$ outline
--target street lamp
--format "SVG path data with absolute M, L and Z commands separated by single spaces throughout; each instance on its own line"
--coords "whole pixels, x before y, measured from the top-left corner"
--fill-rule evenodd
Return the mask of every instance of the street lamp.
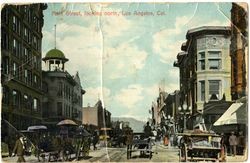
M 184 124 L 183 128 L 185 131 L 186 127 L 186 115 L 190 113 L 189 112 L 191 109 L 191 105 L 188 109 L 187 103 L 186 105 L 185 101 L 183 105 L 178 107 L 179 112 L 182 114 L 183 114 L 184 120 Z

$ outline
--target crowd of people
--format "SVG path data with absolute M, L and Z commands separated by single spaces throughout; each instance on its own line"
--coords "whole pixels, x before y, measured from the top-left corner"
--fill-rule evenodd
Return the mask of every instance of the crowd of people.
M 79 151 L 79 148 L 85 147 L 82 149 L 87 153 L 93 145 L 93 150 L 97 150 L 97 145 L 99 142 L 99 133 L 95 130 L 91 135 L 82 139 L 77 139 L 61 137 L 60 135 L 56 136 L 46 135 L 42 135 L 34 140 L 35 148 L 40 150 L 35 152 L 36 155 L 39 155 L 39 152 L 58 151 L 64 151 L 67 147 L 67 151 L 71 151 L 71 152 L 75 150 Z M 221 138 L 222 156 L 223 157 L 227 155 L 235 156 L 236 155 L 243 155 L 245 151 L 246 145 L 246 140 L 243 132 L 236 133 L 232 132 L 229 134 L 221 134 Z M 181 138 L 176 134 L 169 131 L 164 132 L 159 128 L 155 128 L 151 126 L 148 121 L 144 127 L 142 138 L 146 139 L 149 138 L 156 142 L 161 142 L 165 145 L 170 147 L 175 146 L 179 146 Z M 11 155 L 13 156 L 18 155 L 18 162 L 25 162 L 24 156 L 27 146 L 27 139 L 19 133 L 16 140 L 15 145 L 11 150 L 12 151 Z M 132 145 L 132 142 L 134 138 L 133 131 L 129 128 L 125 133 L 125 144 L 127 145 L 127 149 L 131 149 Z
M 96 146 L 99 141 L 99 136 L 97 132 L 95 132 L 91 135 L 87 136 L 80 136 L 82 137 L 75 135 L 74 137 L 70 137 L 62 135 L 52 135 L 48 133 L 50 132 L 44 133 L 33 133 L 33 135 L 32 136 L 28 136 L 24 134 L 18 133 L 20 134 L 16 134 L 16 141 L 14 147 L 10 148 L 9 147 L 10 154 L 11 152 L 10 156 L 18 156 L 18 158 L 17 162 L 25 162 L 24 155 L 27 155 L 28 150 L 31 154 L 33 154 L 38 157 L 38 160 L 40 160 L 43 152 L 44 153 L 48 152 L 53 152 L 57 151 L 58 155 L 57 157 L 59 157 L 63 160 L 65 158 L 63 158 L 65 154 L 70 154 L 75 153 L 77 158 L 80 153 L 80 152 L 84 155 L 82 156 L 87 156 L 91 147 L 92 144 L 93 146 L 93 150 L 97 150 L 97 146 Z
M 235 132 L 232 131 L 230 135 L 224 134 L 220 134 L 222 135 L 221 144 L 225 149 L 225 153 L 226 153 L 232 156 L 239 155 L 243 155 L 245 151 L 246 145 L 246 141 L 245 136 L 244 136 L 242 131 L 240 131 L 236 136 Z

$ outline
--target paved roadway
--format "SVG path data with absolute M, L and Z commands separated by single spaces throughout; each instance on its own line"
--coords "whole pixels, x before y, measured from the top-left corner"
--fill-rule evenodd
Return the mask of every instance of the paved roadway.
M 128 160 L 127 157 L 127 155 L 126 148 L 105 148 L 100 150 L 102 154 L 98 156 L 96 154 L 90 153 L 90 157 L 92 155 L 96 155 L 96 157 L 93 157 L 89 159 L 90 162 L 94 162 L 98 161 L 103 162 L 178 162 L 178 149 L 176 148 L 169 148 L 162 145 L 157 145 L 157 147 L 155 146 L 153 146 L 153 156 L 151 160 L 147 157 L 149 156 L 140 156 L 140 153 L 138 152 L 133 152 L 132 154 L 132 158 Z
M 103 148 L 99 147 L 98 150 L 90 150 L 90 154 L 89 152 L 90 157 L 79 160 L 79 162 L 179 162 L 178 155 L 178 149 L 176 148 L 169 148 L 165 146 L 161 145 L 156 145 L 158 146 L 153 146 L 153 156 L 151 160 L 147 157 L 139 157 L 140 153 L 138 152 L 133 152 L 132 154 L 132 158 L 128 160 L 127 159 L 126 148 Z M 246 160 L 247 159 L 242 156 L 238 156 L 232 157 L 228 156 L 227 159 L 228 162 L 242 162 Z M 2 159 L 2 162 L 15 162 L 17 161 L 17 157 L 6 157 Z M 26 156 L 25 158 L 27 162 L 37 162 L 37 158 L 33 156 Z M 72 161 L 76 161 L 78 160 L 74 160 Z

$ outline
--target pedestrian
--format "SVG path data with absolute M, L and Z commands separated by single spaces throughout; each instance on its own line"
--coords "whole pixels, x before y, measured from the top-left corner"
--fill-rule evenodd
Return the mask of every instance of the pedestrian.
M 18 157 L 17 163 L 18 162 L 26 162 L 24 158 L 25 147 L 24 138 L 23 136 L 19 135 L 18 134 L 18 139 L 16 140 L 14 148 L 12 154 L 13 158 L 16 154 Z
M 126 138 L 127 152 L 127 159 L 131 158 L 131 151 L 132 153 L 131 149 L 132 150 L 133 136 L 133 130 L 129 128 L 126 132 Z
M 238 133 L 240 134 L 239 135 L 237 141 L 238 139 L 238 146 L 237 153 L 241 155 L 244 155 L 245 147 L 245 145 L 246 141 L 242 131 Z
M 149 126 L 149 122 L 147 122 L 147 124 L 144 128 L 144 134 L 145 138 L 150 138 L 148 137 L 152 136 L 152 130 L 150 124 Z
M 231 132 L 231 134 L 229 138 L 230 152 L 232 156 L 235 156 L 236 154 L 237 141 L 237 137 L 235 136 L 234 132 Z
M 170 134 L 170 140 L 169 138 L 170 143 L 169 147 L 173 147 L 174 145 L 174 135 L 172 134 Z
M 221 135 L 221 139 L 220 143 L 221 147 L 220 158 L 222 162 L 225 162 L 226 160 L 226 150 L 225 137 L 223 132 Z
M 96 144 L 99 142 L 99 137 L 97 133 L 98 132 L 94 132 L 93 141 L 93 146 L 94 150 L 97 150 Z

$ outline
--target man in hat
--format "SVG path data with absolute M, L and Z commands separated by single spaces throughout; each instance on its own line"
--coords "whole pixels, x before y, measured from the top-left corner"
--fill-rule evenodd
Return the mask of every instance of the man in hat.
M 231 156 L 235 156 L 236 154 L 237 138 L 234 134 L 234 132 L 231 132 L 231 134 L 229 138 L 230 149 L 230 153 L 233 155 Z
M 24 156 L 25 148 L 24 141 L 24 137 L 20 135 L 19 135 L 17 140 L 16 141 L 15 146 L 12 153 L 12 156 L 16 156 L 14 155 L 17 154 L 18 158 L 17 162 L 25 162 Z

